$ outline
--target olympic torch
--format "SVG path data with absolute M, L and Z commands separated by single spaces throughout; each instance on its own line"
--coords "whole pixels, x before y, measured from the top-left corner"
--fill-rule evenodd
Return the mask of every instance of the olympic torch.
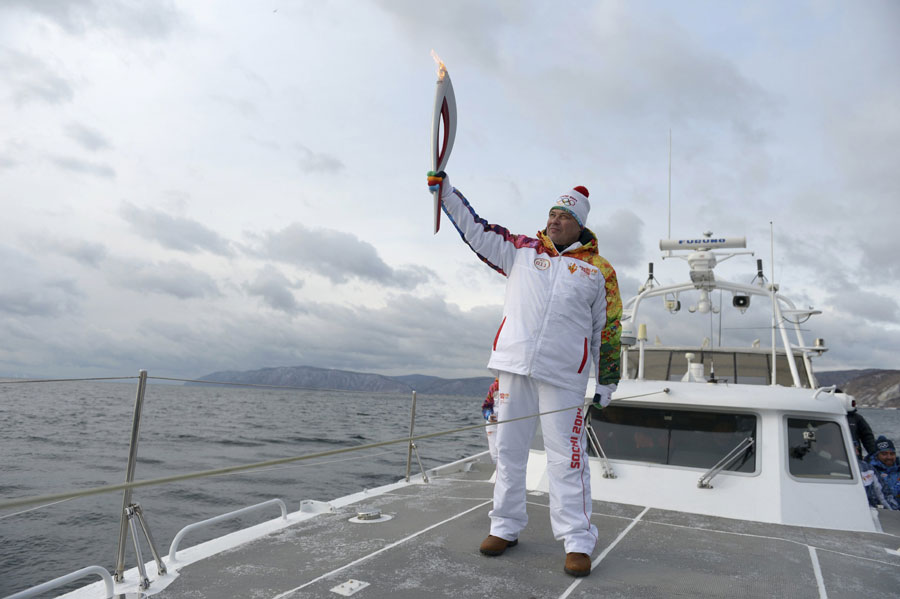
M 444 170 L 449 158 L 455 138 L 457 121 L 455 96 L 449 74 L 444 64 L 432 49 L 431 55 L 438 64 L 438 79 L 436 83 L 436 88 L 432 132 L 432 171 L 437 172 Z M 440 188 L 433 192 L 434 218 L 434 233 L 438 233 L 440 225 L 442 183 Z

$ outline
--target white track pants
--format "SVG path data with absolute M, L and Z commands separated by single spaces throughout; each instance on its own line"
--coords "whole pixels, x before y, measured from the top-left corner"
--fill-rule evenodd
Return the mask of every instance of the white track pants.
M 590 475 L 585 448 L 584 409 L 574 407 L 584 405 L 584 393 L 570 391 L 520 375 L 501 372 L 499 379 L 499 412 L 501 421 L 568 407 L 572 409 L 541 416 L 541 425 L 548 463 L 550 514 L 551 524 L 555 539 L 564 541 L 565 551 L 591 554 L 597 541 L 597 529 L 590 521 L 591 511 Z M 526 501 L 526 467 L 530 446 L 536 429 L 537 419 L 528 419 L 499 424 L 496 431 L 497 465 L 490 534 L 508 540 L 515 540 L 527 524 Z
M 489 448 L 489 454 L 493 463 L 497 463 L 496 433 L 497 428 L 497 424 L 490 424 L 484 428 L 485 430 Z M 498 414 L 496 405 L 494 414 Z

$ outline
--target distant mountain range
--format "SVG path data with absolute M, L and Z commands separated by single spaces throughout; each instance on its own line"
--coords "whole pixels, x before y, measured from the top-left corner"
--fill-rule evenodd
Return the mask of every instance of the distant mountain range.
M 859 406 L 885 408 L 889 407 L 900 408 L 900 370 L 866 369 L 858 370 L 826 371 L 815 373 L 818 383 L 823 386 L 836 385 L 845 392 L 855 397 Z
M 399 376 L 389 376 L 332 369 L 327 369 L 304 366 L 266 368 L 250 371 L 221 371 L 202 376 L 199 380 L 214 382 L 225 382 L 319 389 L 375 392 L 384 393 L 410 393 L 414 390 L 419 394 L 476 397 L 485 396 L 490 385 L 494 379 L 490 376 L 456 379 L 447 379 L 431 376 L 415 374 Z
M 301 366 L 267 368 L 249 371 L 226 371 L 216 372 L 200 377 L 202 381 L 269 385 L 313 389 L 360 391 L 387 393 L 410 393 L 414 390 L 419 394 L 476 397 L 483 397 L 494 378 L 489 376 L 457 379 L 449 379 L 417 374 L 394 376 Z M 858 370 L 825 371 L 815 373 L 820 386 L 836 385 L 844 391 L 854 396 L 860 406 L 900 408 L 900 370 L 862 369 Z

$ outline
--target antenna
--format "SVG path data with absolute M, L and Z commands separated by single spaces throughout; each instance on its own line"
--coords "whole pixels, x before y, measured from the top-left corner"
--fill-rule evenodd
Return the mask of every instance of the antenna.
M 723 290 L 719 289 L 719 306 L 718 341 L 718 346 L 721 347 L 722 343 L 721 344 L 722 332 L 722 309 L 721 311 L 722 303 L 722 291 Z
M 777 370 L 776 331 L 777 322 L 776 289 L 774 278 L 774 230 L 773 221 L 770 221 L 770 243 L 771 277 L 770 285 L 772 304 L 772 319 L 771 342 L 772 347 L 771 368 L 771 385 L 776 385 L 777 376 L 776 374 Z M 792 351 L 787 346 L 785 352 Z
M 671 183 L 672 161 L 672 132 L 670 127 L 669 134 L 668 159 L 668 232 L 667 239 L 671 239 Z M 671 255 L 671 250 L 668 254 Z
M 774 285 L 775 281 L 774 264 L 775 264 L 774 257 L 774 230 L 773 221 L 770 221 L 770 255 L 771 267 L 770 265 L 771 280 Z

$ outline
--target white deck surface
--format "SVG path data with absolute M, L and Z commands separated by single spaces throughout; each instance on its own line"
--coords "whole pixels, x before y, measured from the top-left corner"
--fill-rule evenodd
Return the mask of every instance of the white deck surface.
M 487 533 L 492 486 L 488 481 L 493 466 L 481 462 L 469 472 L 446 472 L 434 477 L 430 483 L 409 485 L 307 520 L 184 568 L 170 586 L 154 596 L 163 599 L 217 599 L 235 597 L 268 599 L 354 596 L 358 598 L 480 597 L 547 598 L 582 597 L 757 597 L 828 598 L 900 595 L 900 556 L 889 552 L 900 548 L 900 521 L 884 511 L 885 533 L 854 533 L 767 524 L 688 514 L 595 500 L 593 518 L 601 534 L 591 576 L 579 580 L 563 573 L 563 545 L 551 538 L 546 494 L 529 494 L 529 523 L 518 544 L 499 557 L 489 558 L 478 553 L 478 545 Z M 349 521 L 360 508 L 378 508 L 392 519 L 380 523 L 358 524 Z

